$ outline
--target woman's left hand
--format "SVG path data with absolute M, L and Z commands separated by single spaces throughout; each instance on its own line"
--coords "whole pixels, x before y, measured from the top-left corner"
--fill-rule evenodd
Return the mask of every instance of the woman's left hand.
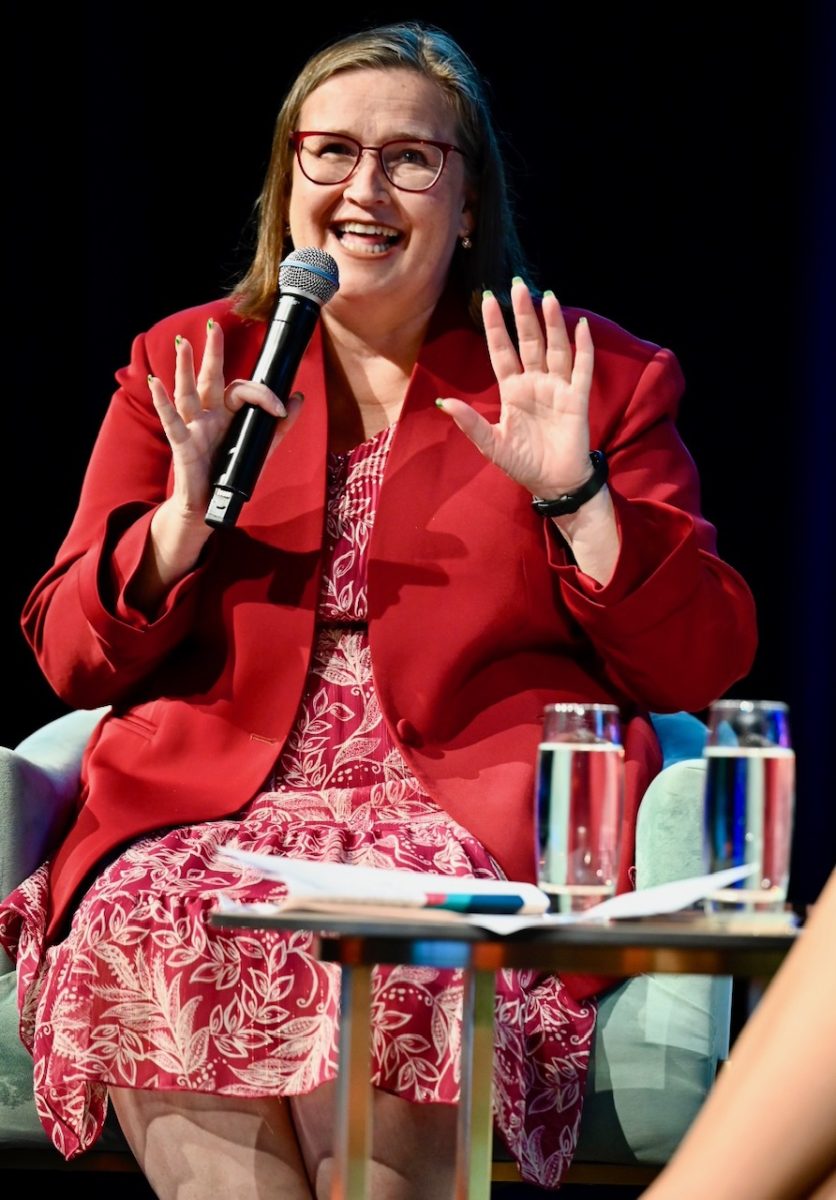
M 501 408 L 499 422 L 493 425 L 462 400 L 445 397 L 438 402 L 483 455 L 533 495 L 548 499 L 576 490 L 591 476 L 588 409 L 594 362 L 594 349 L 588 324 L 583 317 L 576 324 L 574 354 L 560 306 L 554 294 L 546 291 L 542 301 L 543 329 L 526 284 L 516 279 L 510 292 L 520 350 L 516 350 L 497 299 L 489 292 L 483 297 L 482 314 L 491 362 L 499 385 Z

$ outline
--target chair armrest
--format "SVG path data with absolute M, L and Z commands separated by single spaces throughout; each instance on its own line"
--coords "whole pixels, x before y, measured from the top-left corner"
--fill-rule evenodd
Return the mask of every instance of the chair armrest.
M 89 710 L 73 710 L 43 725 L 16 745 L 15 750 L 18 755 L 40 766 L 51 774 L 64 778 L 73 786 L 77 786 L 83 753 L 94 729 L 104 715 L 110 711 L 109 705 Z
M 66 824 L 78 794 L 81 762 L 84 750 L 97 723 L 109 709 L 105 708 L 73 711 L 46 724 L 25 739 L 14 749 L 0 746 L 0 896 L 6 896 L 44 861 Z

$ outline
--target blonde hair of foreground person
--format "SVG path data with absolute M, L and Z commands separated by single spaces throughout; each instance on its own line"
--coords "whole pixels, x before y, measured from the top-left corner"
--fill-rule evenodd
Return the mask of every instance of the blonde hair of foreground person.
M 733 1046 L 731 1056 L 709 1097 L 667 1167 L 643 1194 L 643 1200 L 824 1200 L 836 1199 L 836 869 L 830 876 L 796 942 Z

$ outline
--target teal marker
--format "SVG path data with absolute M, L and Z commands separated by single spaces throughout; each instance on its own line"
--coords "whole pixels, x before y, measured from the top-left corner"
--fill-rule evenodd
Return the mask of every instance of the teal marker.
M 437 908 L 464 913 L 505 914 L 519 913 L 525 906 L 525 900 L 518 895 L 508 894 L 481 894 L 453 893 L 451 894 L 427 894 L 425 898 L 425 906 L 429 908 Z

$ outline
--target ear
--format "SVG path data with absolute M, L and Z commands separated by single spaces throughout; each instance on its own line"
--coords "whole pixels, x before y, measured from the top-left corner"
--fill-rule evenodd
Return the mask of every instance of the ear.
M 459 238 L 472 235 L 476 224 L 472 196 L 468 193 L 465 198 L 462 210 L 460 223 L 457 235 Z

